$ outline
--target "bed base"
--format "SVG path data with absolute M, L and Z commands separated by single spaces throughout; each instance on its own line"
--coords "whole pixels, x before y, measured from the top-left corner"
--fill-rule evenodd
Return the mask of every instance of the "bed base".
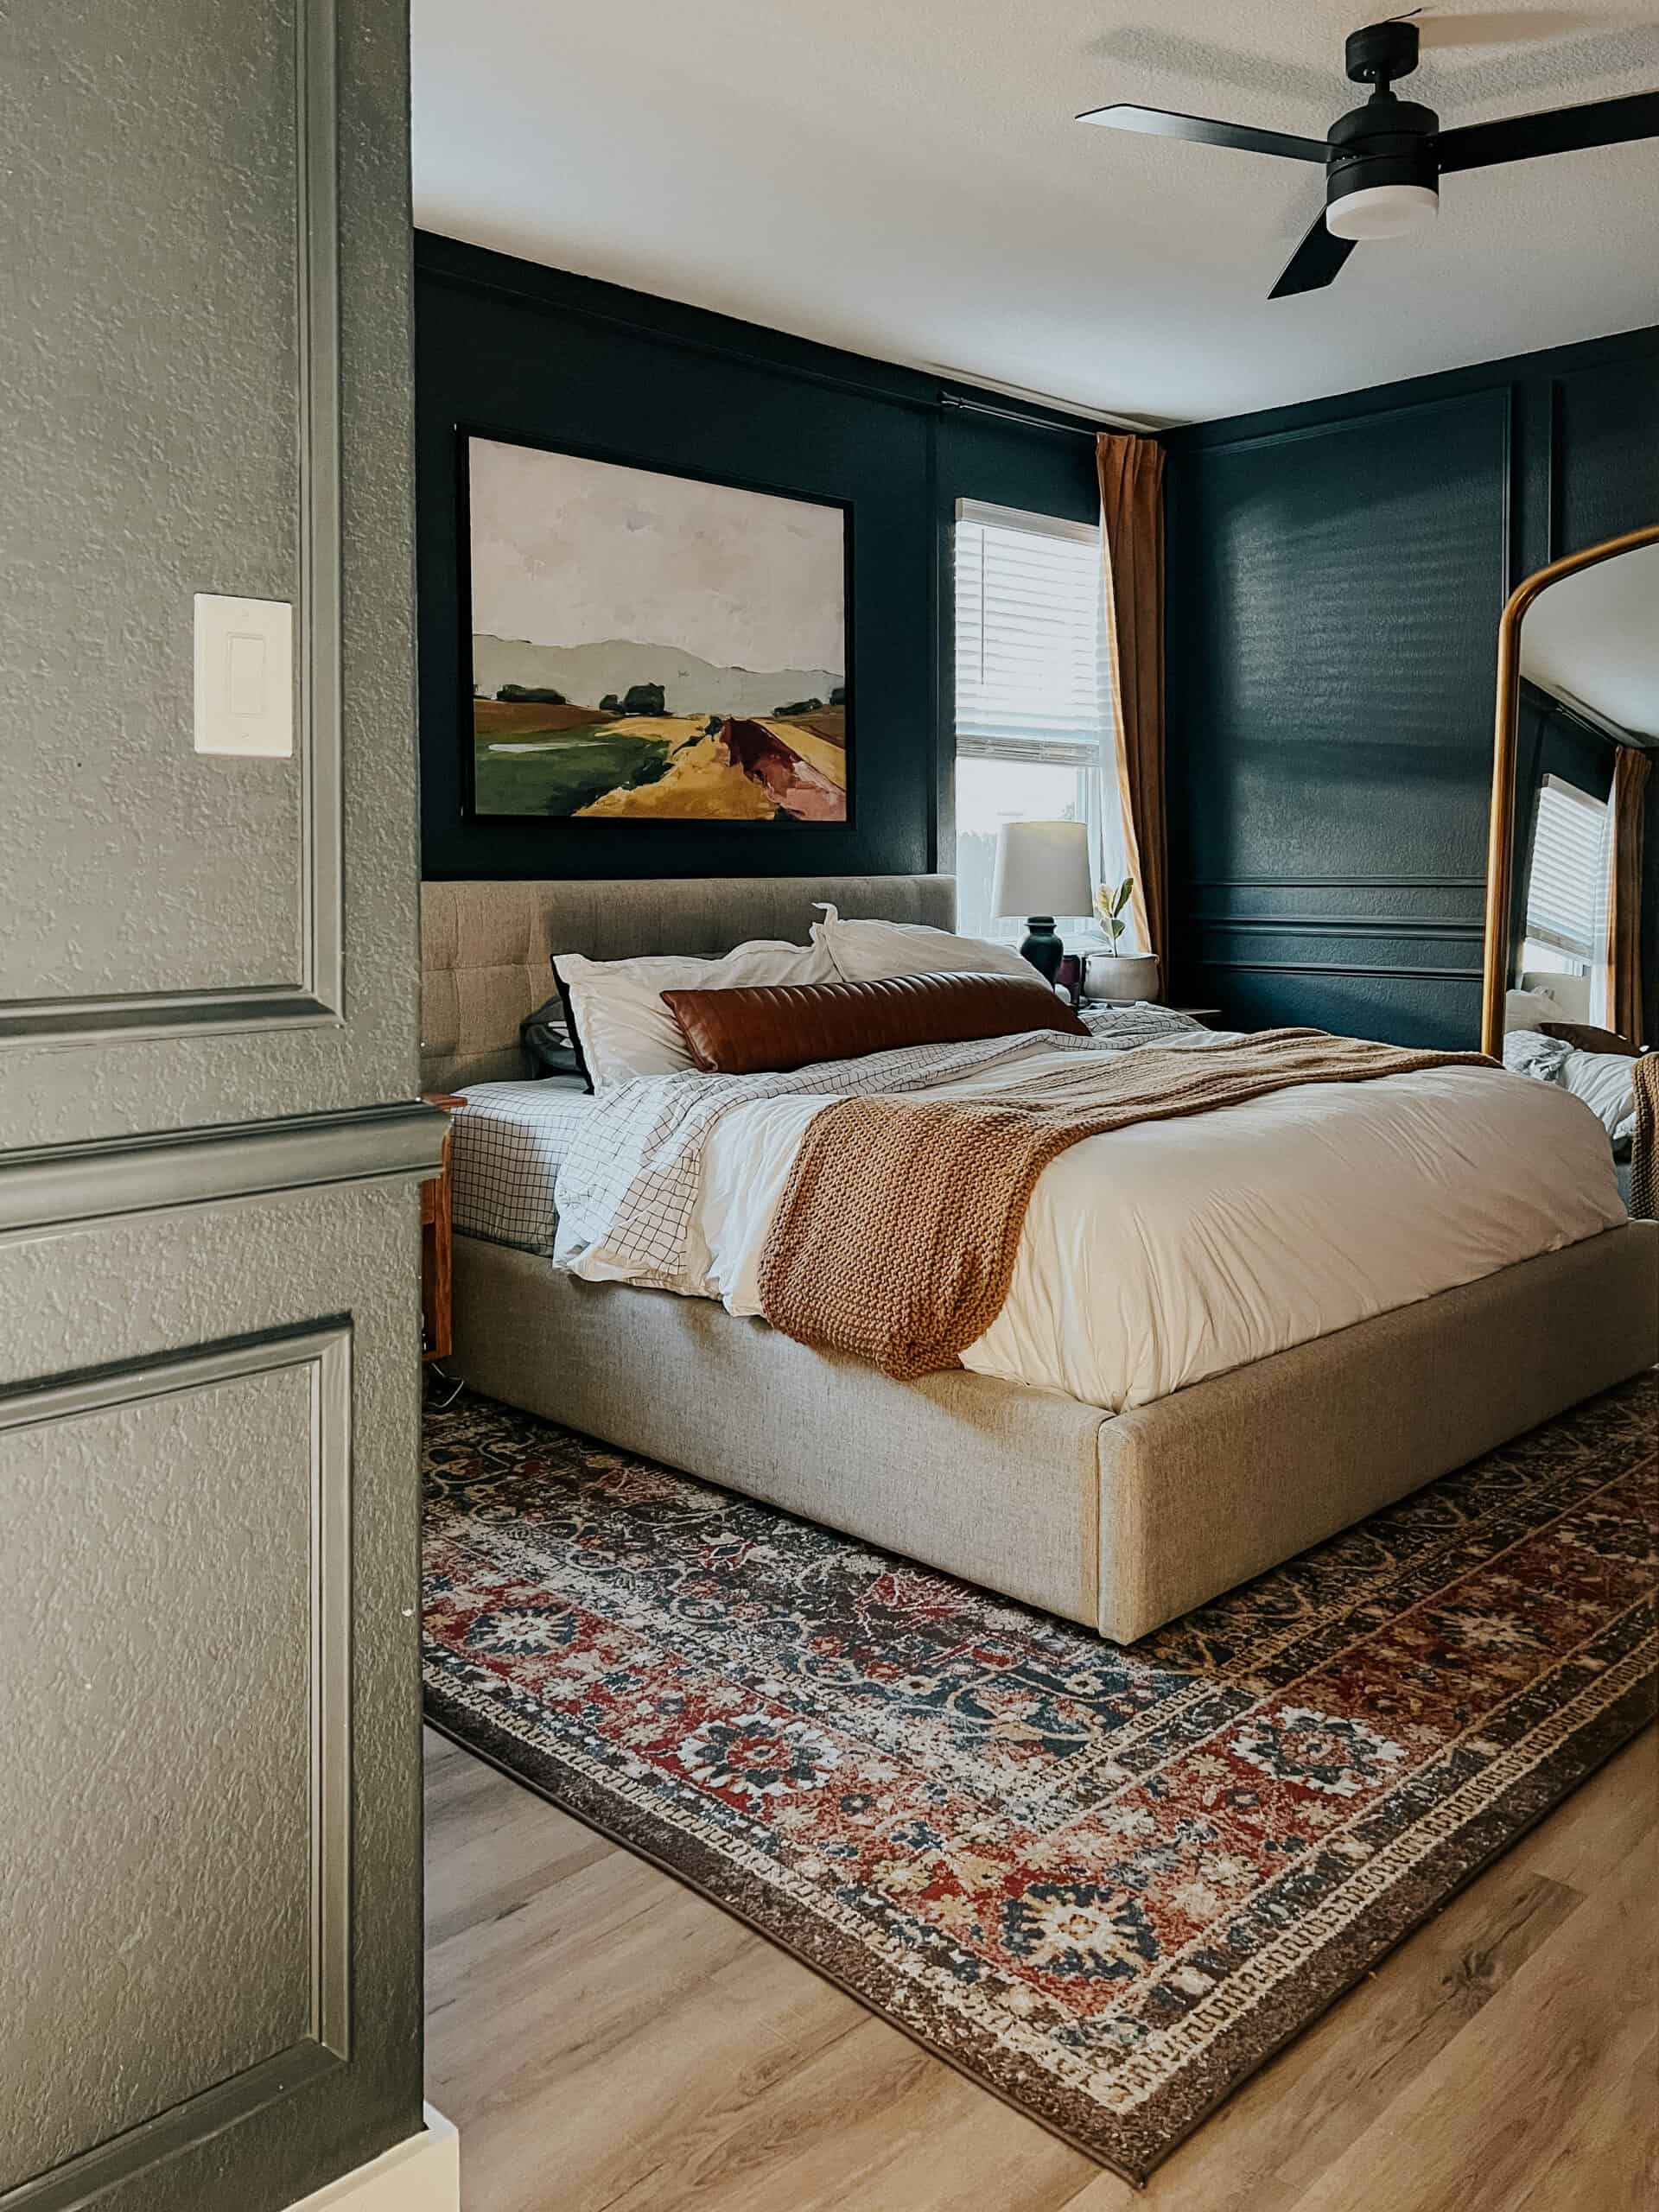
M 901 1383 L 855 1360 L 811 1350 L 703 1300 L 576 1281 L 537 1256 L 461 1235 L 454 1239 L 454 1372 L 480 1392 L 1074 1620 L 1126 1644 L 1556 1414 L 1659 1361 L 1659 1223 L 1635 1222 L 1202 1382 L 1116 1417 L 1071 1397 L 957 1371 Z

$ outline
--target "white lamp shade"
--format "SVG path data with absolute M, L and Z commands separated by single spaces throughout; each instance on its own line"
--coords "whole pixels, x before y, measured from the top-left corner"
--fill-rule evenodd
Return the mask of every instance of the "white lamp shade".
M 999 830 L 992 909 L 998 917 L 1084 916 L 1092 912 L 1094 893 L 1086 823 L 1075 821 L 1007 823 Z

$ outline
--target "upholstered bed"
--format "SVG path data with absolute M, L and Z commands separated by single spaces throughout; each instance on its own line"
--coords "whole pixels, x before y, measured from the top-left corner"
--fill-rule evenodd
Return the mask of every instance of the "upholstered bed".
M 1659 1357 L 1659 1224 L 1631 1222 L 1113 1413 L 1070 1394 L 960 1370 L 899 1382 L 858 1360 L 814 1349 L 703 1299 L 577 1279 L 540 1254 L 461 1233 L 454 1246 L 454 1370 L 480 1390 L 951 1571 L 1128 1642 Z M 518 1025 L 550 992 L 553 951 L 611 959 L 666 953 L 720 954 L 754 937 L 805 938 L 819 899 L 855 916 L 950 926 L 955 887 L 945 876 L 631 882 L 428 884 L 423 898 L 424 1084 L 444 1091 L 524 1076 Z

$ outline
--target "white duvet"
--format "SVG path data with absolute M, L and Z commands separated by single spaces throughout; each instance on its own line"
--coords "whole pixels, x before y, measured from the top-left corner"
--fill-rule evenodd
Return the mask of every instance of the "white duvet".
M 1456 1066 L 1357 1084 L 1300 1087 L 1189 1118 L 1138 1125 L 1084 1141 L 1058 1157 L 1040 1176 L 1026 1219 L 1009 1294 L 996 1322 L 963 1357 L 971 1370 L 1068 1393 L 1114 1411 L 1146 1403 L 1193 1382 L 1595 1234 L 1626 1218 L 1602 1125 L 1580 1099 L 1500 1070 Z M 815 1114 L 848 1092 L 896 1089 L 932 1096 L 991 1096 L 1108 1047 L 1095 1040 L 1028 1039 L 887 1054 L 783 1078 L 667 1077 L 632 1084 L 602 1103 L 560 1175 L 557 1263 L 590 1279 L 631 1280 L 718 1299 L 734 1314 L 758 1314 L 757 1279 L 769 1228 L 801 1137 Z M 1196 1030 L 1140 1049 L 1207 1050 L 1220 1033 Z

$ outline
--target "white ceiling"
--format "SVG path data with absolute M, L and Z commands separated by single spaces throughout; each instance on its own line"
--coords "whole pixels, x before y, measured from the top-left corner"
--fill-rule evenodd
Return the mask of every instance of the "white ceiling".
M 1564 578 L 1546 588 L 1528 611 L 1522 626 L 1522 673 L 1562 698 L 1580 702 L 1635 735 L 1659 741 L 1659 545 L 1637 550 Z
M 1076 124 L 1075 111 L 1122 99 L 1319 136 L 1360 94 L 1342 74 L 1342 38 L 1368 17 L 1364 0 L 413 0 L 415 208 L 425 228 L 897 361 L 1044 392 L 1088 410 L 1159 420 L 1205 419 L 1634 327 L 1659 318 L 1659 140 L 1448 177 L 1436 226 L 1411 239 L 1361 246 L 1332 289 L 1269 304 L 1268 289 L 1320 203 L 1319 174 L 1300 164 Z M 1453 124 L 1659 86 L 1659 10 L 1468 3 L 1425 17 L 1423 67 L 1401 87 Z

